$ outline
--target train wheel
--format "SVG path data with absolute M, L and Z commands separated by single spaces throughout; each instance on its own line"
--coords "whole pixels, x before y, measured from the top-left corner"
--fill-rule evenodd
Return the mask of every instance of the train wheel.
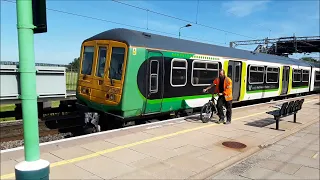
M 83 130 L 85 134 L 89 134 L 99 132 L 101 131 L 101 129 L 100 125 L 95 126 L 95 125 L 90 124 L 90 125 L 85 126 Z

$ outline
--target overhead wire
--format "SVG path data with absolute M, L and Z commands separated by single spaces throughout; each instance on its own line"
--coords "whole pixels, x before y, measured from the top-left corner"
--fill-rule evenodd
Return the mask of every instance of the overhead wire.
M 170 15 L 162 13 L 152 10 L 145 8 L 144 8 L 130 4 L 121 1 L 115 0 L 111 0 L 111 1 L 128 6 L 142 10 L 151 12 L 152 13 L 160 15 L 177 20 L 182 21 L 188 23 L 195 23 L 196 25 L 212 29 L 223 32 L 240 36 L 250 38 L 255 38 L 250 36 L 244 35 L 237 33 L 225 30 L 211 26 L 203 24 L 193 22 L 193 21 L 188 20 L 177 17 Z
M 137 26 L 131 25 L 126 24 L 113 21 L 100 18 L 98 18 L 90 16 L 73 13 L 60 10 L 49 8 L 45 8 L 48 10 L 65 14 L 81 17 L 91 19 L 102 21 L 115 24 L 126 26 L 139 29 L 143 29 L 147 30 L 161 33 L 171 35 L 177 36 L 175 35 L 177 34 L 165 32 L 157 30 L 150 29 Z M 212 42 L 214 41 L 210 41 L 198 38 L 191 37 L 185 36 L 182 37 L 190 38 L 198 40 L 206 41 L 207 42 Z M 16 2 L 8 0 L 1 0 L 1 1 L 13 3 L 15 4 Z M 213 42 L 215 43 L 223 45 L 223 43 L 217 42 Z M 280 59 L 282 58 L 277 56 L 273 58 Z M 229 33 L 228 31 L 224 31 L 224 32 Z M 150 9 L 149 12 L 152 12 Z M 114 1 L 116 0 L 112 0 Z M 184 19 L 183 21 L 185 21 Z M 199 23 L 198 25 L 200 25 Z M 203 26 L 202 24 L 201 26 Z M 210 27 L 209 25 L 208 27 Z
M 100 18 L 84 15 L 81 14 L 64 11 L 50 8 L 45 8 L 48 10 L 55 12 L 57 12 L 70 15 L 86 18 L 96 20 L 115 24 L 129 27 L 138 29 L 142 29 L 144 30 L 156 32 L 168 35 L 177 36 L 176 34 L 162 31 L 157 30 L 143 27 L 136 26 L 128 24 L 117 22 Z M 205 39 L 193 37 L 187 36 L 181 36 L 183 37 L 191 39 L 196 40 L 213 43 L 223 45 L 223 43 L 214 41 L 210 41 Z M 16 3 L 16 2 L 8 0 L 0 0 L 3 1 L 12 3 Z

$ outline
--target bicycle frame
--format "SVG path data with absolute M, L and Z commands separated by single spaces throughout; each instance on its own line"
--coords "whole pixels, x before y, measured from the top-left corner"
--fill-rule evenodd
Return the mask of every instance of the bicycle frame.
M 215 108 L 214 109 L 215 114 L 217 114 L 217 109 L 215 101 L 217 101 L 219 100 L 215 97 L 213 96 L 216 95 L 215 93 L 209 101 L 210 105 L 211 103 L 211 108 Z

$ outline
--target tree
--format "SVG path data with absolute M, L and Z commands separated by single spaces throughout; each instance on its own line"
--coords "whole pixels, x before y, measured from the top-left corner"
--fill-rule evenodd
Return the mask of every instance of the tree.
M 72 70 L 78 71 L 80 62 L 80 57 L 76 58 L 74 58 L 74 60 L 70 63 L 68 64 L 67 69 L 69 70 L 73 69 Z
M 311 57 L 303 57 L 299 59 L 305 61 L 310 62 L 317 62 L 317 60 Z

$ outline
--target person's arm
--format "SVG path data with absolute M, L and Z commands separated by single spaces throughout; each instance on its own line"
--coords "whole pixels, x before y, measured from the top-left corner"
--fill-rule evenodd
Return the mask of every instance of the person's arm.
M 205 92 L 209 90 L 210 89 L 216 85 L 213 83 L 212 84 L 203 90 Z
M 216 80 L 214 80 L 212 84 L 203 90 L 203 92 L 205 92 L 212 88 L 216 85 Z

